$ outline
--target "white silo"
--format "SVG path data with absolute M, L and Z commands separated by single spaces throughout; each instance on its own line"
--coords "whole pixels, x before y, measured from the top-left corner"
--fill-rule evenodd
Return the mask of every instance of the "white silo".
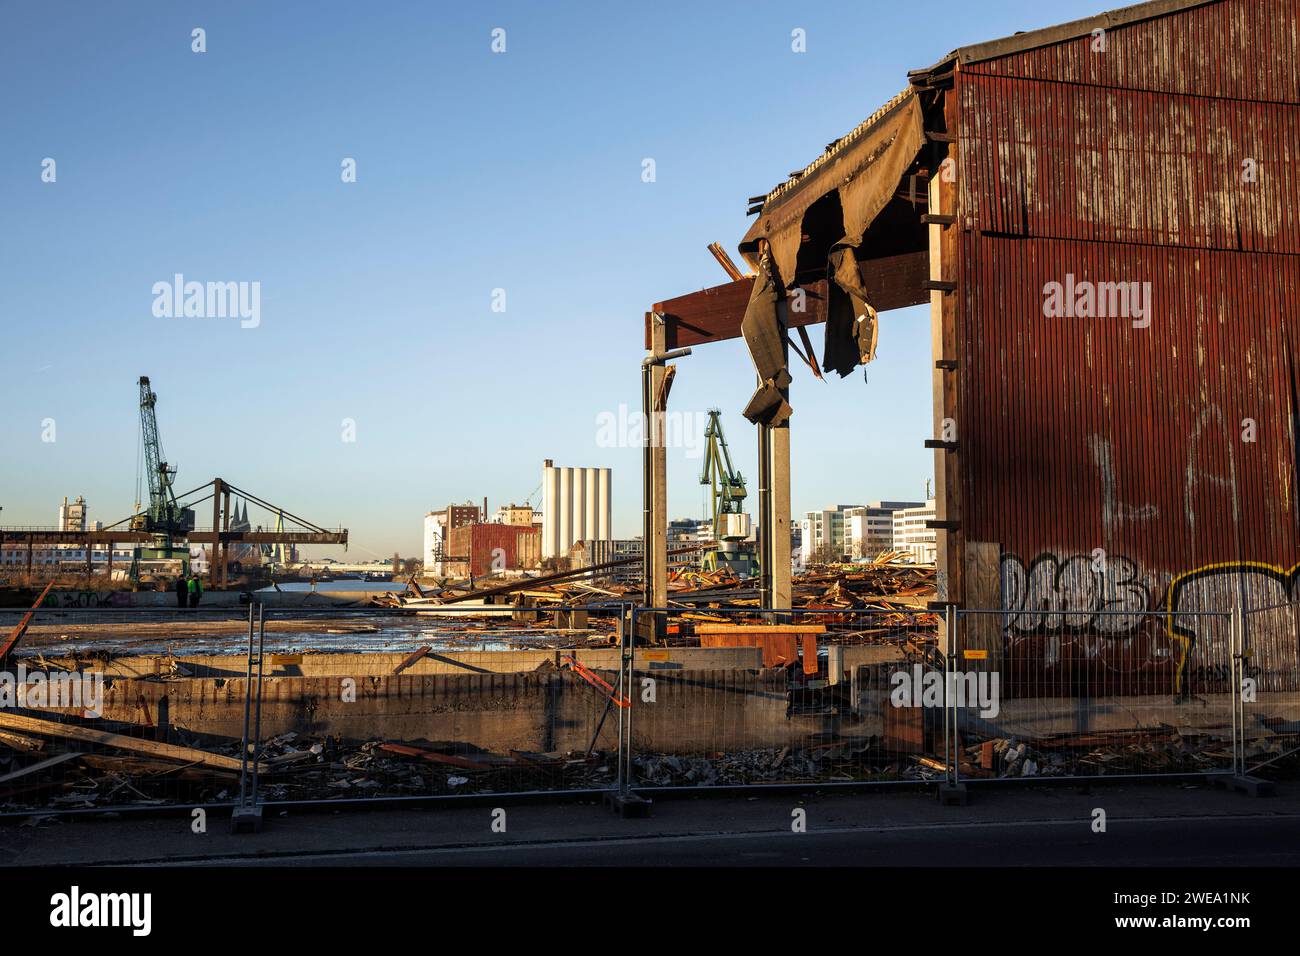
M 558 474 L 551 460 L 544 460 L 543 473 L 543 511 L 542 558 L 554 557 L 558 552 L 557 500 L 558 496 Z
M 599 490 L 597 477 L 599 469 L 591 467 L 581 469 L 585 505 L 584 512 L 584 526 L 586 530 L 583 540 L 597 540 L 602 539 L 599 531 Z
M 557 506 L 557 517 L 559 538 L 557 554 L 562 557 L 566 557 L 573 542 L 573 469 L 569 467 L 559 468 L 559 488 Z
M 597 472 L 597 505 L 596 516 L 597 522 L 596 537 L 601 540 L 612 540 L 612 500 L 611 496 L 612 472 L 610 468 L 599 468 Z
M 586 521 L 587 506 L 586 501 L 586 485 L 584 479 L 584 469 L 574 468 L 572 478 L 572 540 L 570 544 L 579 541 L 585 541 L 588 536 Z

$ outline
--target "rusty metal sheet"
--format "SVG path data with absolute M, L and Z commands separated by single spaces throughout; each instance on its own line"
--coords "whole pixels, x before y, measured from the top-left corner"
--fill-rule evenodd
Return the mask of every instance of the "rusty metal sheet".
M 485 523 L 476 523 L 451 529 L 448 535 L 448 548 L 449 560 L 468 561 L 468 573 L 476 577 L 497 570 L 535 567 L 540 559 L 540 530 L 528 526 Z
M 866 229 L 895 194 L 902 176 L 925 142 L 920 102 L 913 92 L 905 91 L 889 101 L 854 130 L 831 146 L 795 179 L 769 192 L 762 210 L 738 247 L 751 265 L 756 265 L 759 239 L 766 239 L 771 245 L 773 260 L 783 285 L 794 285 L 796 261 L 804 235 L 805 214 L 821 197 L 838 190 L 844 218 L 831 242 L 846 238 L 849 245 L 857 245 Z
M 1198 617 L 1152 618 L 1146 610 L 1194 611 L 1275 604 L 1300 596 L 1300 456 L 1296 432 L 1300 419 L 1300 219 L 1294 197 L 1300 194 L 1300 0 L 1224 0 L 1109 29 L 1104 53 L 1085 35 L 982 62 L 963 62 L 955 77 L 958 172 L 956 320 L 961 540 L 999 545 L 1007 693 L 1164 693 L 1188 686 L 1227 691 L 1227 620 Z M 1116 292 L 1137 291 L 1142 315 Z M 1074 304 L 1049 316 L 1049 300 Z
M 1105 29 L 1105 50 L 1099 50 L 1091 33 L 1094 24 L 1063 41 L 979 62 L 964 63 L 961 71 L 1038 79 L 1071 84 L 1123 88 L 1207 97 L 1300 104 L 1300 81 L 1295 66 L 1300 57 L 1300 0 L 1222 0 L 1134 23 L 1109 26 L 1099 17 L 1094 25 Z
M 1280 603 L 1295 595 L 1300 542 L 1296 426 L 1300 418 L 1300 257 L 1245 252 L 966 234 L 961 244 L 959 440 L 963 527 L 967 540 L 999 543 L 1010 694 L 1030 683 L 1027 661 L 1055 661 L 1052 687 L 1094 682 L 1094 690 L 1167 691 L 1194 647 L 1194 667 L 1226 667 L 1226 622 L 1192 619 L 1161 620 L 1142 617 L 1148 608 L 1187 612 L 1231 606 L 1239 593 L 1252 606 Z M 1070 274 L 1077 284 L 1127 279 L 1150 284 L 1150 324 L 1139 328 L 1129 316 L 1046 318 L 1044 288 Z M 1044 611 L 1079 611 L 1066 619 Z
M 737 338 L 753 282 L 752 277 L 672 298 L 655 304 L 653 310 L 666 315 L 666 347 L 671 349 Z M 927 303 L 930 295 L 921 284 L 928 278 L 928 255 L 923 251 L 858 261 L 865 287 L 871 291 L 871 305 L 881 312 Z M 787 327 L 791 329 L 825 322 L 826 282 L 822 280 L 802 287 L 804 309 L 801 313 L 791 306 L 786 312 Z M 650 318 L 648 314 L 645 319 L 644 340 L 646 349 L 650 349 Z M 793 303 L 796 291 L 787 294 L 787 304 Z
M 1294 253 L 1300 248 L 1300 106 L 1177 96 L 995 76 L 967 75 L 958 84 L 960 111 L 961 216 L 965 227 L 994 233 Z

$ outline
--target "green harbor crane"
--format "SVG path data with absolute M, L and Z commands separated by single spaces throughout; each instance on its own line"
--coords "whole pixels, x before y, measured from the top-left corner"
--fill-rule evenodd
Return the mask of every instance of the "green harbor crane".
M 720 409 L 711 409 L 705 433 L 705 460 L 699 483 L 710 488 L 712 533 L 716 547 L 703 555 L 703 570 L 712 571 L 724 566 L 732 569 L 740 577 L 749 577 L 757 572 L 757 562 L 750 536 L 750 517 L 742 509 L 747 492 L 743 477 L 733 466 L 720 420 Z
M 137 512 L 130 520 L 130 530 L 151 533 L 154 537 L 152 547 L 137 547 L 132 565 L 131 579 L 139 580 L 141 561 L 180 560 L 183 573 L 188 571 L 189 557 L 188 545 L 176 546 L 176 539 L 182 539 L 194 529 L 195 519 L 193 510 L 182 506 L 177 500 L 172 483 L 178 470 L 167 463 L 162 452 L 155 412 L 157 397 L 151 389 L 149 377 L 142 376 L 139 380 L 140 431 L 141 459 L 139 467 L 147 477 L 149 492 L 148 511 L 140 511 L 141 502 L 137 501 Z M 137 496 L 140 490 L 140 477 L 137 473 Z

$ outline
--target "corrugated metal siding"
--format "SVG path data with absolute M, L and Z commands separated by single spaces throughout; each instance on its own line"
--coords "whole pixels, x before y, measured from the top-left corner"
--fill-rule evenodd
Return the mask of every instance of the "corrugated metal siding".
M 1294 578 L 1300 551 L 1296 429 L 1300 366 L 1300 173 L 1300 111 L 1296 103 L 1299 0 L 1270 4 L 1231 1 L 1114 31 L 1104 66 L 1081 40 L 964 68 L 957 73 L 959 185 L 956 338 L 962 539 L 1001 545 L 1007 690 L 1012 696 L 1051 686 L 1126 693 L 1222 688 L 1227 669 L 1225 620 L 1143 618 L 1142 610 L 1227 608 L 1241 595 L 1256 606 L 1300 596 Z M 1045 318 L 1045 287 L 1072 281 L 1150 283 L 1150 327 L 1134 328 L 1133 317 Z M 1258 161 L 1259 182 L 1240 182 L 1241 159 Z M 1254 422 L 1255 442 L 1242 439 L 1246 419 Z M 1043 611 L 1072 611 L 1070 618 L 1044 616 Z M 1135 612 L 1108 618 L 1099 609 Z M 1156 95 L 1152 88 L 1195 95 Z
M 1293 103 L 1300 102 L 1300 81 L 1294 65 L 1300 60 L 1300 0 L 1227 0 L 1107 31 L 1105 52 L 1094 51 L 1091 36 L 991 60 L 967 64 L 963 69 L 970 72 L 1039 79 L 1075 84 L 1248 100 Z
M 968 235 L 963 245 L 968 309 L 963 346 L 961 457 L 966 529 L 970 540 L 998 541 L 1021 558 L 1089 554 L 1096 548 L 1131 558 L 1167 579 L 1200 565 L 1237 558 L 1290 563 L 1300 552 L 1298 545 L 1290 364 L 1300 362 L 1296 325 L 1300 315 L 1300 259 L 1247 253 Z M 1044 286 L 1069 274 L 1081 283 L 1129 279 L 1151 283 L 1151 325 L 1136 329 L 1128 318 L 1048 318 L 1043 315 Z M 1241 422 L 1249 417 L 1257 423 L 1257 441 L 1243 443 Z
M 963 220 L 968 228 L 1008 234 L 1296 253 L 1300 246 L 1300 106 L 1216 100 L 975 75 L 959 83 L 961 116 L 966 120 L 960 146 Z
M 513 570 L 536 567 L 540 560 L 540 529 L 525 526 L 485 523 L 479 523 L 452 529 L 449 535 L 448 553 L 452 559 L 469 559 L 468 572 L 474 576 L 484 575 L 493 570 Z M 500 559 L 494 569 L 494 558 Z

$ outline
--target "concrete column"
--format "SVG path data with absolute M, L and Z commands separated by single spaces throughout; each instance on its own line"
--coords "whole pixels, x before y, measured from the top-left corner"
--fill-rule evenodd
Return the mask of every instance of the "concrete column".
M 767 429 L 770 443 L 769 515 L 764 517 L 764 525 L 772 529 L 769 551 L 771 558 L 771 608 L 786 609 L 792 607 L 790 516 L 791 512 L 790 431 L 788 421 L 781 426 Z
M 652 410 L 649 432 L 651 440 L 650 465 L 651 539 L 645 543 L 651 558 L 651 604 L 655 607 L 665 607 L 667 603 L 667 529 L 668 525 L 666 475 L 666 449 L 664 439 L 664 409 L 654 407 L 666 376 L 666 365 L 656 364 L 650 368 L 650 395 Z M 656 315 L 652 321 L 652 352 L 658 356 L 666 351 L 666 327 L 662 317 Z

